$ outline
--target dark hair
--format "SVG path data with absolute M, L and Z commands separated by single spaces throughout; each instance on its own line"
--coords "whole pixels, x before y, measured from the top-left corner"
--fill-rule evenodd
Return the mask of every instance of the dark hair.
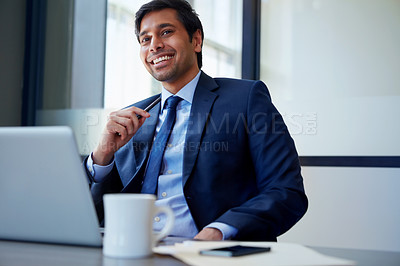
M 199 29 L 201 32 L 201 37 L 204 41 L 204 37 L 203 28 L 200 19 L 199 20 L 198 15 L 187 1 L 183 0 L 154 0 L 144 5 L 136 12 L 135 27 L 135 32 L 139 41 L 139 37 L 141 22 L 145 15 L 151 12 L 169 8 L 173 9 L 177 11 L 178 19 L 184 26 L 189 36 L 189 41 L 192 42 L 193 34 Z M 202 66 L 202 51 L 197 54 L 197 59 L 199 70 Z

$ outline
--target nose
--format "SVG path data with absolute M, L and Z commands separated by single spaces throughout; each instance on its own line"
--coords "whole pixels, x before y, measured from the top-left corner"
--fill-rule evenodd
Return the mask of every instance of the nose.
M 164 44 L 163 43 L 162 38 L 158 37 L 153 37 L 151 41 L 150 50 L 151 52 L 155 52 L 159 50 L 160 49 L 164 48 Z

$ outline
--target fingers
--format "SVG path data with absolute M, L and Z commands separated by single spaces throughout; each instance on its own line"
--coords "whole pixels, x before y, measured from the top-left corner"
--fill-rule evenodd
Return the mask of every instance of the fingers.
M 150 114 L 147 112 L 139 108 L 133 106 L 116 112 L 119 116 L 125 117 L 130 119 L 134 118 L 138 118 L 138 116 L 145 118 L 146 118 L 150 117 Z M 142 121 L 144 122 L 145 119 Z
M 223 239 L 223 235 L 221 231 L 220 230 L 215 228 L 208 227 L 203 229 L 194 237 L 194 239 L 203 240 L 214 241 Z
M 124 139 L 130 135 L 133 135 L 136 131 L 135 129 L 139 127 L 139 122 L 137 118 L 132 118 L 132 119 L 124 117 L 119 116 L 116 114 L 111 113 L 109 117 L 109 121 L 107 124 L 107 129 L 108 131 L 113 133 L 117 133 Z
M 134 107 L 132 107 L 125 109 L 125 110 L 129 111 L 134 112 L 136 116 L 137 116 L 139 120 L 143 117 L 146 118 L 150 117 L 150 114 L 147 112 L 139 108 L 132 106 Z M 143 121 L 144 122 L 145 118 Z
M 110 113 L 109 118 L 107 125 L 107 129 L 109 132 L 116 133 L 121 136 L 122 139 L 131 138 L 137 131 L 144 122 L 150 115 L 145 111 L 136 107 L 131 107 L 129 108 Z M 142 118 L 138 119 L 137 115 L 140 115 Z
M 97 147 L 93 153 L 93 161 L 97 164 L 104 165 L 108 164 L 114 154 L 117 150 L 128 142 L 142 125 L 147 118 L 150 117 L 150 114 L 141 109 L 134 107 L 129 108 L 110 113 L 108 117 L 108 121 L 103 134 Z M 141 119 L 138 119 L 137 115 L 141 115 Z

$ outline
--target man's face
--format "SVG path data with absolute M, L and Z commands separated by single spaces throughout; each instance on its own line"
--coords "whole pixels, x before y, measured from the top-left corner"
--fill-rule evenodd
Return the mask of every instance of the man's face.
M 200 30 L 193 34 L 192 42 L 190 42 L 188 34 L 183 24 L 178 20 L 176 11 L 172 9 L 164 9 L 159 11 L 153 11 L 145 15 L 140 26 L 139 41 L 141 46 L 140 53 L 141 60 L 146 68 L 153 77 L 159 81 L 172 84 L 176 83 L 183 86 L 193 78 L 198 72 L 197 57 L 196 53 L 201 51 L 201 35 Z

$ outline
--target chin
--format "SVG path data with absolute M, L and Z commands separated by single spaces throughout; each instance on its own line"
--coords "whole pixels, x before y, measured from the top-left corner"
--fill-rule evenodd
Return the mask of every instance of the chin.
M 170 72 L 162 73 L 158 73 L 153 71 L 152 73 L 151 73 L 153 77 L 157 80 L 161 82 L 171 81 L 174 77 L 175 76 L 175 72 L 174 71 Z

